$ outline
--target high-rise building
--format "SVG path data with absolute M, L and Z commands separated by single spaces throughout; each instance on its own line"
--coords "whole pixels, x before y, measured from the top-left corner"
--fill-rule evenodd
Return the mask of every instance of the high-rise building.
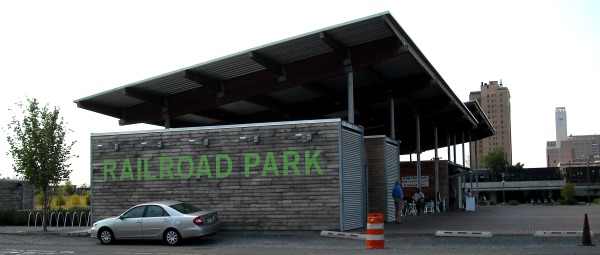
M 565 107 L 556 107 L 555 113 L 556 131 L 556 136 L 557 146 L 560 147 L 560 141 L 564 141 L 568 140 L 567 133 L 567 120 L 566 111 Z
M 482 162 L 483 157 L 490 152 L 503 147 L 506 154 L 505 157 L 508 163 L 512 165 L 512 150 L 511 127 L 511 118 L 510 93 L 508 89 L 502 85 L 502 81 L 491 81 L 488 83 L 481 83 L 480 91 L 476 91 L 470 92 L 469 100 L 477 100 L 486 114 L 492 125 L 496 131 L 496 135 L 474 142 L 470 143 L 471 148 L 472 160 L 476 151 L 479 162 Z M 472 161 L 470 165 L 475 165 Z
M 591 135 L 567 136 L 567 124 L 566 111 L 565 107 L 556 107 L 555 113 L 556 131 L 556 141 L 548 141 L 546 147 L 547 163 L 547 167 L 555 167 L 562 163 L 563 165 L 575 162 L 590 162 L 600 160 L 600 135 Z

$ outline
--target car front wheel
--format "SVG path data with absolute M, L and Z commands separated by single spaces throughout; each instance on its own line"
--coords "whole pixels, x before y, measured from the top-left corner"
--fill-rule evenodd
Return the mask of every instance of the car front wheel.
M 169 229 L 164 233 L 163 238 L 164 242 L 169 245 L 175 245 L 179 244 L 181 240 L 181 236 L 176 229 Z
M 98 237 L 102 244 L 111 244 L 114 240 L 114 235 L 111 230 L 107 228 L 104 228 L 100 230 L 99 235 Z

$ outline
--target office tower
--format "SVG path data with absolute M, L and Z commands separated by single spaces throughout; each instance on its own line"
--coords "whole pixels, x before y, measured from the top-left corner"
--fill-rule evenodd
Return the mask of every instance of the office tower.
M 565 107 L 556 107 L 555 113 L 556 131 L 556 138 L 557 146 L 560 147 L 560 141 L 565 141 L 568 139 L 567 134 L 567 120 L 566 111 Z
M 483 157 L 493 150 L 503 148 L 506 154 L 505 157 L 508 163 L 512 165 L 512 151 L 511 128 L 511 118 L 510 95 L 508 88 L 504 87 L 501 80 L 499 81 L 491 81 L 488 83 L 481 83 L 480 91 L 476 91 L 470 92 L 469 100 L 477 100 L 486 114 L 492 125 L 496 131 L 496 135 L 474 142 L 470 143 L 471 149 L 471 162 L 473 158 L 476 154 L 480 163 Z M 475 152 L 475 142 L 477 146 L 477 155 Z M 473 161 L 470 165 L 474 166 Z

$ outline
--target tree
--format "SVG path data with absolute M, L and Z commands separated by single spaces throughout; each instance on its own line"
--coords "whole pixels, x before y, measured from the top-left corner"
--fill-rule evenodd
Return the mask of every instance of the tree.
M 59 109 L 55 106 L 52 110 L 47 105 L 40 107 L 39 102 L 35 99 L 27 98 L 27 106 L 20 102 L 16 104 L 21 110 L 22 119 L 18 119 L 14 114 L 11 120 L 8 124 L 8 128 L 13 133 L 8 133 L 7 138 L 10 147 L 9 151 L 14 160 L 13 168 L 17 175 L 21 176 L 37 190 L 42 192 L 42 205 L 44 213 L 44 218 L 47 219 L 51 201 L 50 197 L 52 192 L 51 188 L 61 182 L 68 179 L 71 172 L 69 160 L 78 156 L 71 154 L 71 149 L 76 141 L 68 142 L 65 139 L 67 133 L 73 131 L 66 128 L 63 118 L 59 116 Z M 47 231 L 48 220 L 44 220 L 43 231 Z
M 57 195 L 55 201 L 56 206 L 58 206 L 61 210 L 62 208 L 62 206 L 66 205 L 66 203 L 65 196 L 67 195 L 65 190 L 61 188 Z
M 81 203 L 81 199 L 79 195 L 78 194 L 74 194 L 70 196 L 69 201 L 70 205 L 73 206 L 79 206 Z
M 67 180 L 64 185 L 63 188 L 67 196 L 68 194 L 69 196 L 75 193 L 76 191 L 76 186 L 72 184 L 70 180 Z
M 561 196 L 564 200 L 564 204 L 575 204 L 577 203 L 575 199 L 576 191 L 576 185 L 572 183 L 566 183 L 562 190 L 561 191 Z
M 489 153 L 484 156 L 483 161 L 483 165 L 490 170 L 490 172 L 492 180 L 498 180 L 498 175 L 507 167 L 508 163 L 505 157 L 505 152 L 503 148 L 499 148 L 489 152 Z

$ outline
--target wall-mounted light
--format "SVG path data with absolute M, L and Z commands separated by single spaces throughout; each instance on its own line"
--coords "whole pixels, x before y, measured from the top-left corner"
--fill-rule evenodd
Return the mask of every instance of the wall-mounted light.
M 120 149 L 120 145 L 117 143 L 116 142 L 113 146 L 114 150 L 117 151 Z
M 156 144 L 157 148 L 162 148 L 163 146 L 163 145 L 162 141 L 158 141 Z M 150 144 L 147 142 L 142 142 L 140 145 L 143 147 L 146 147 Z
M 101 144 L 99 144 L 95 146 L 99 149 L 100 149 L 104 146 Z
M 248 143 L 253 142 L 254 144 L 258 144 L 259 142 L 259 137 L 257 136 L 249 137 L 243 136 L 239 138 L 240 143 L 241 142 L 245 142 Z
M 203 146 L 208 147 L 209 145 L 209 139 L 207 138 L 203 139 L 199 141 L 198 141 L 195 139 L 189 139 L 189 143 L 192 144 L 197 144 L 201 143 Z
M 312 133 L 308 133 L 304 134 L 302 133 L 298 133 L 294 135 L 295 138 L 299 140 L 302 140 L 306 142 L 312 141 L 313 136 Z

